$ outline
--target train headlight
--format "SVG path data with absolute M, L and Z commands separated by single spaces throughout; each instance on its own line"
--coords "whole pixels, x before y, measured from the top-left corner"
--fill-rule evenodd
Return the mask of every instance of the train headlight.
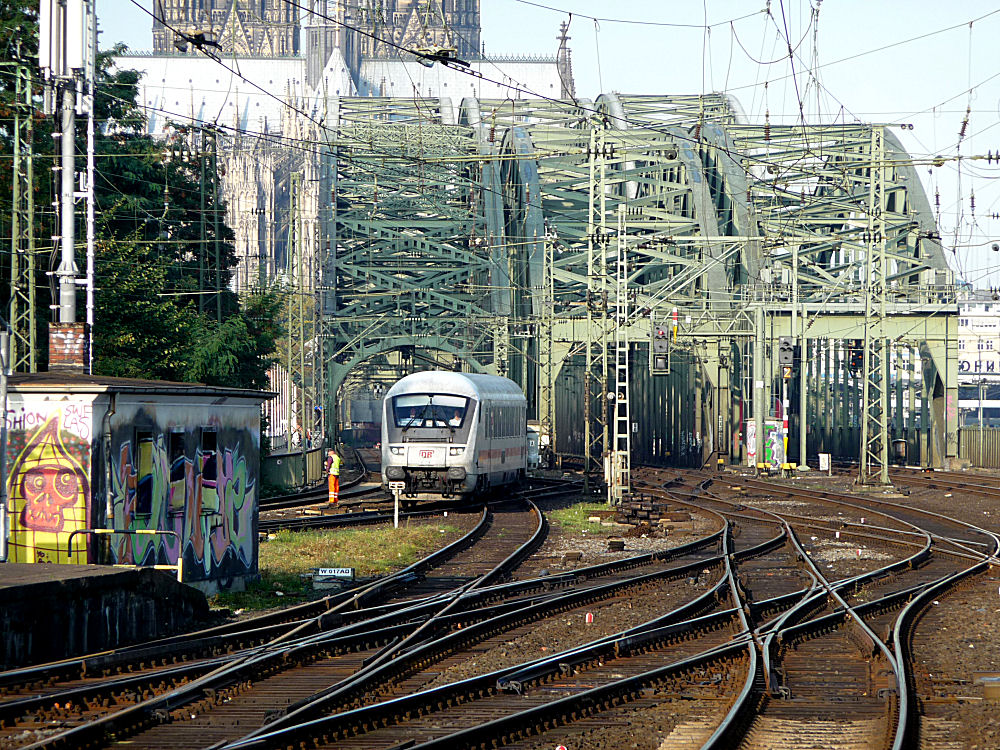
M 389 450 L 390 450 L 391 455 L 404 455 L 404 448 L 397 446 L 390 446 Z
M 465 450 L 465 446 L 461 446 L 457 447 L 449 447 L 449 456 L 458 456 L 463 454 Z

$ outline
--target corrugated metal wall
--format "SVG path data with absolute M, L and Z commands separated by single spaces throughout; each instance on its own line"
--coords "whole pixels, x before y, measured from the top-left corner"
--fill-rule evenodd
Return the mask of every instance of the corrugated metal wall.
M 633 344 L 630 354 L 632 443 L 632 460 L 644 465 L 701 466 L 704 442 L 708 437 L 702 433 L 697 416 L 701 408 L 697 386 L 699 379 L 691 354 L 674 352 L 669 375 L 651 375 L 649 368 L 648 344 Z M 562 455 L 584 456 L 584 357 L 578 356 L 569 360 L 560 371 L 555 390 L 557 450 Z M 707 388 L 700 398 L 708 398 Z

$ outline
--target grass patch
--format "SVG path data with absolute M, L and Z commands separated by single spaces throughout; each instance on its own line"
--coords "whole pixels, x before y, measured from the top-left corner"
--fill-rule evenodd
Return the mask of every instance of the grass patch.
M 596 511 L 608 511 L 610 508 L 607 503 L 599 502 L 580 502 L 569 506 L 551 511 L 546 514 L 551 524 L 560 526 L 564 533 L 573 534 L 579 534 L 584 531 L 595 536 L 610 536 L 621 532 L 588 521 L 588 517 L 597 515 Z
M 318 567 L 354 567 L 358 578 L 378 575 L 402 568 L 459 537 L 462 533 L 456 526 L 444 524 L 421 524 L 394 529 L 386 526 L 326 531 L 279 531 L 275 538 L 261 542 L 259 552 L 260 581 L 250 584 L 245 592 L 218 594 L 212 601 L 213 606 L 257 610 L 298 603 L 314 596 L 310 580 L 300 577 Z

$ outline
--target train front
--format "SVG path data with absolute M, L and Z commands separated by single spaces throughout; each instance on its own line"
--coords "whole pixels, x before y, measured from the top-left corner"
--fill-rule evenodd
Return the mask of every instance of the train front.
M 448 497 L 471 494 L 476 486 L 473 449 L 476 400 L 471 396 L 449 393 L 411 392 L 406 388 L 396 389 L 402 381 L 387 392 L 383 405 L 382 458 L 383 485 L 387 488 L 389 482 L 405 482 L 405 494 L 412 498 Z

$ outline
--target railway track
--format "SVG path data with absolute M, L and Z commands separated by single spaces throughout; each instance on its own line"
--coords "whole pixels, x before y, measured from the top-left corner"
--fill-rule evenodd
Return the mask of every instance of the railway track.
M 152 712 L 162 719 L 176 705 L 186 706 L 203 694 L 191 691 L 190 683 L 201 679 L 200 688 L 227 700 L 240 688 L 237 678 L 282 670 L 291 654 L 298 660 L 313 659 L 318 647 L 290 642 L 293 634 L 301 639 L 338 628 L 341 633 L 351 630 L 351 622 L 368 621 L 372 616 L 387 619 L 393 604 L 383 604 L 373 613 L 361 608 L 395 597 L 397 609 L 406 610 L 413 599 L 409 588 L 439 565 L 449 565 L 450 570 L 459 570 L 450 560 L 488 535 L 490 514 L 484 509 L 480 524 L 462 539 L 425 560 L 358 591 L 350 591 L 316 602 L 239 624 L 228 625 L 134 649 L 0 675 L 8 700 L 0 704 L 0 717 L 8 734 L 74 724 L 87 727 L 87 720 L 125 706 L 151 700 L 144 713 Z M 393 639 L 420 612 L 405 614 L 376 634 L 371 649 L 385 644 L 376 638 Z M 234 671 L 229 677 L 208 679 L 219 664 L 233 661 L 253 663 Z M 18 700 L 17 687 L 34 690 L 42 677 L 51 685 L 42 695 Z M 259 655 L 260 643 L 282 643 L 287 653 L 264 658 Z M 436 578 L 436 588 L 445 593 L 453 585 L 449 576 Z M 107 679 L 114 672 L 139 670 L 110 684 Z M 485 545 L 479 549 L 476 565 L 481 566 L 489 557 Z M 516 543 L 510 535 L 502 545 L 495 545 L 497 552 Z M 188 662 L 165 670 L 166 665 L 180 659 Z M 155 707 L 157 693 L 168 695 Z M 429 597 L 434 585 L 423 587 Z M 116 726 L 133 720 L 127 715 Z M 345 675 L 353 672 L 354 667 L 346 667 Z M 227 658 L 213 658 L 229 651 Z M 72 745 L 79 737 L 66 740 Z M 181 690 L 183 696 L 169 694 Z
M 224 688 L 157 713 L 119 732 L 130 747 L 551 747 L 555 744 L 613 748 L 655 723 L 657 747 L 910 747 L 919 720 L 910 647 L 916 617 L 930 602 L 985 569 L 1000 544 L 995 535 L 966 522 L 884 500 L 742 480 L 732 485 L 692 473 L 683 482 L 650 473 L 639 492 L 714 520 L 716 529 L 687 546 L 551 575 L 527 561 L 545 531 L 540 515 L 534 528 L 512 506 L 494 508 L 478 542 L 454 553 L 434 571 L 397 583 L 397 594 L 331 604 L 318 629 L 303 618 L 251 658 L 274 659 L 273 648 L 283 652 L 281 667 Z M 482 561 L 504 537 L 516 546 L 501 572 Z M 42 746 L 66 746 L 88 734 L 49 737 Z
M 277 511 L 302 508 L 307 506 L 327 503 L 329 494 L 326 482 L 322 482 L 317 485 L 305 488 L 296 492 L 261 499 L 259 505 L 261 512 Z M 357 504 L 357 501 L 377 492 L 379 488 L 361 487 L 362 483 L 375 471 L 364 458 L 360 450 L 352 448 L 353 459 L 351 469 L 352 477 L 341 482 L 340 493 L 341 503 L 348 507 Z

